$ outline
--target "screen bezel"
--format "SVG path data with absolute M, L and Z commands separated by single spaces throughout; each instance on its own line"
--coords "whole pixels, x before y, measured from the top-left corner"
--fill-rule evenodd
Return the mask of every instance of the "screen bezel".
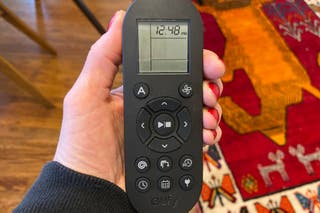
M 190 20 L 184 19 L 138 19 L 136 20 L 137 32 L 137 44 L 138 51 L 137 49 L 138 54 L 137 67 L 137 71 L 138 75 L 189 75 L 190 73 L 190 64 L 191 60 L 190 56 L 191 56 L 190 52 L 191 46 L 190 42 L 191 40 L 190 36 L 191 30 Z M 140 69 L 140 54 L 139 47 L 140 49 L 139 36 L 139 31 L 138 26 L 139 28 L 139 23 L 146 23 L 148 22 L 153 23 L 157 22 L 161 23 L 161 22 L 165 23 L 172 22 L 174 23 L 175 22 L 185 23 L 186 24 L 188 28 L 187 47 L 187 52 L 188 50 L 187 57 L 187 71 L 185 72 L 141 72 Z

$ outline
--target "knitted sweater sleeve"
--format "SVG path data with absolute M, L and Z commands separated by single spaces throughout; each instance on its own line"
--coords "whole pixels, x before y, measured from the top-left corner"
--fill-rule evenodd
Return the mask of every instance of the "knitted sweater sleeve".
M 28 212 L 37 213 L 85 213 L 134 213 L 136 212 L 131 205 L 126 193 L 117 186 L 110 182 L 91 176 L 79 173 L 68 168 L 56 162 L 51 162 L 45 165 L 40 175 L 32 187 L 27 193 L 22 201 L 13 212 L 16 213 L 24 213 Z

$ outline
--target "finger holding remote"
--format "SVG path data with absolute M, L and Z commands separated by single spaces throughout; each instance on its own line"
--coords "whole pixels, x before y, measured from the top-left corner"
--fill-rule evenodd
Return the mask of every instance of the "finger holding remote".
M 220 121 L 222 116 L 222 111 L 221 107 L 218 102 L 218 100 L 221 95 L 223 90 L 223 86 L 222 82 L 220 78 L 224 75 L 225 71 L 225 66 L 223 62 L 219 58 L 216 54 L 208 50 L 204 50 L 204 56 L 203 54 L 204 64 L 204 79 L 203 86 L 203 102 L 204 106 L 203 113 L 203 140 L 206 145 L 211 145 L 219 141 L 221 137 L 222 132 L 219 126 Z

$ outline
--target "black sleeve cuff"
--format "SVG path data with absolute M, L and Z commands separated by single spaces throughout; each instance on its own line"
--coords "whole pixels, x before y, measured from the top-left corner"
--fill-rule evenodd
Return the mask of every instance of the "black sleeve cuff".
M 51 162 L 45 165 L 40 175 L 21 203 L 19 205 L 14 211 L 14 213 L 28 212 L 37 213 L 43 212 L 50 213 L 61 213 L 65 212 L 72 213 L 89 213 L 103 212 L 114 213 L 132 213 L 136 212 L 131 205 L 126 193 L 120 188 L 114 184 L 105 180 L 76 172 L 56 162 Z

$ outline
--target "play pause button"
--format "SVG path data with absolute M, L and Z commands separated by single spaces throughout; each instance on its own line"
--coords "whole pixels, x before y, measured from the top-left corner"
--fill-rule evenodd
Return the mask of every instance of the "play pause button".
M 163 136 L 167 136 L 171 134 L 175 129 L 175 125 L 174 120 L 170 115 L 166 114 L 160 114 L 154 119 L 154 123 L 153 125 L 155 130 L 159 135 Z

